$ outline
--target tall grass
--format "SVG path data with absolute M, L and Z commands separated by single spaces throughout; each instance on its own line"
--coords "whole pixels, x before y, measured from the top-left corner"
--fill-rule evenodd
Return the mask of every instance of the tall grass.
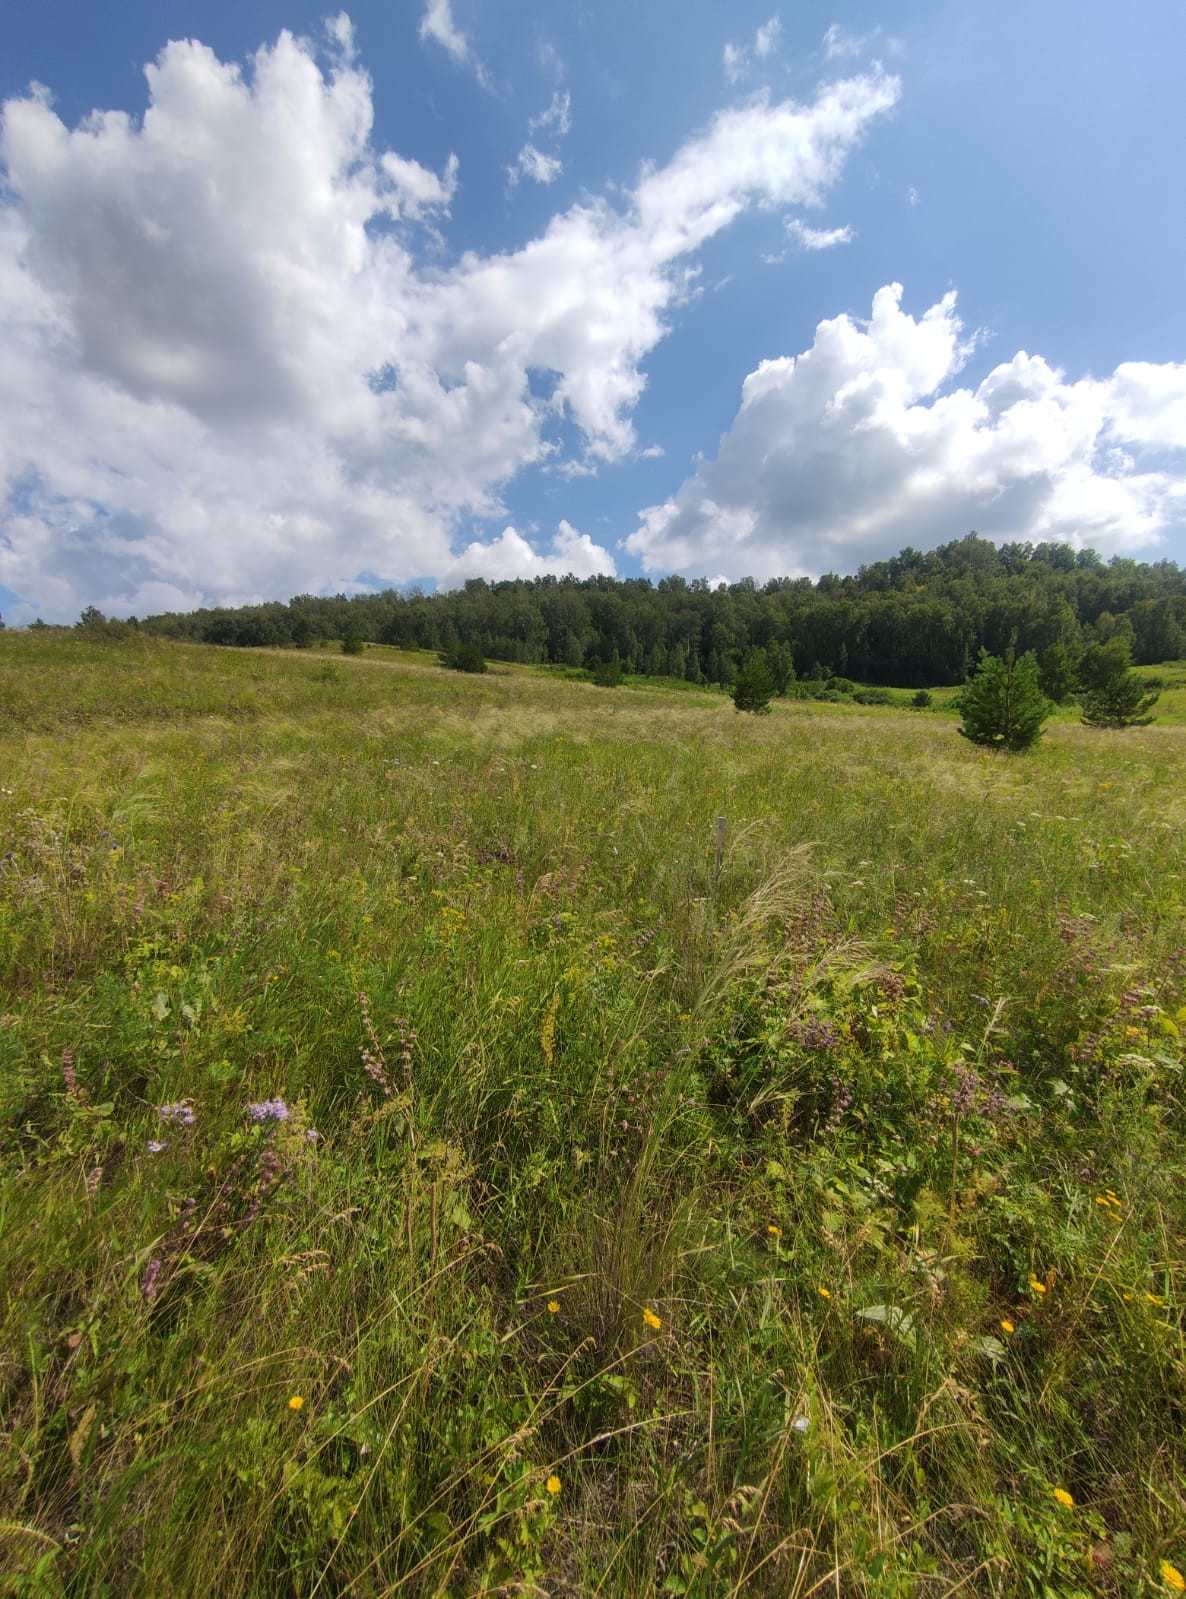
M 1186 1465 L 1182 1443 L 1186 737 L 1173 722 L 1118 735 L 1059 720 L 1029 758 L 984 757 L 940 714 L 793 704 L 754 720 L 712 694 L 606 691 L 520 670 L 470 680 L 377 652 L 359 661 L 0 635 L 0 705 L 8 715 L 0 799 L 0 1273 L 0 1593 L 50 1595 L 726 1594 L 1158 1594 L 1186 1564 Z

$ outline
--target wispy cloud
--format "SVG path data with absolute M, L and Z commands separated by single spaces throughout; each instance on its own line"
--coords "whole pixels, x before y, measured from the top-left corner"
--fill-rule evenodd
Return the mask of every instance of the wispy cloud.
M 558 158 L 548 155 L 529 142 L 520 151 L 514 165 L 507 168 L 509 187 L 513 188 L 520 180 L 525 178 L 542 185 L 551 185 L 563 172 L 563 164 Z
M 754 60 L 764 61 L 771 57 L 777 49 L 781 33 L 781 22 L 777 14 L 758 28 L 750 45 L 739 45 L 727 41 L 723 51 L 723 65 L 726 76 L 731 83 L 737 83 L 745 76 Z
M 786 231 L 802 248 L 812 251 L 826 250 L 851 241 L 855 235 L 850 225 L 831 229 L 819 229 L 813 228 L 798 218 L 788 218 L 785 224 Z
M 557 138 L 566 135 L 571 129 L 571 96 L 568 90 L 558 90 L 553 94 L 551 102 L 547 109 L 534 118 L 529 119 L 529 131 L 534 134 L 541 131 L 553 133 Z
M 469 67 L 483 86 L 488 86 L 488 75 L 484 67 L 474 54 L 467 35 L 456 25 L 452 12 L 451 0 L 428 0 L 419 27 L 419 36 L 422 41 L 431 40 L 440 45 L 459 66 Z

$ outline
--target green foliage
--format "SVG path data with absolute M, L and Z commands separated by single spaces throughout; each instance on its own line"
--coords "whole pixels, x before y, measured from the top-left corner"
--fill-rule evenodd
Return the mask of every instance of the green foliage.
M 1122 676 L 1132 666 L 1131 647 L 1126 636 L 1116 636 L 1103 643 L 1095 643 L 1088 646 L 1081 656 L 1077 671 L 1077 687 L 1082 695 L 1106 688 Z
M 338 638 L 351 624 L 374 644 L 436 652 L 465 637 L 490 659 L 591 669 L 616 653 L 633 677 L 665 677 L 730 686 L 751 649 L 764 645 L 777 694 L 785 695 L 796 676 L 911 688 L 960 685 L 980 647 L 1001 655 L 1013 640 L 1019 653 L 1034 649 L 1046 675 L 1044 690 L 1060 701 L 1067 682 L 1059 646 L 1074 659 L 1085 644 L 1129 637 L 1139 663 L 1172 658 L 1186 650 L 1186 573 L 1168 561 L 1146 566 L 1118 557 L 1105 564 L 1094 552 L 1055 545 L 995 545 L 972 534 L 925 553 L 910 549 L 851 575 L 710 585 L 706 580 L 577 578 L 467 582 L 461 589 L 429 595 L 414 590 L 352 596 L 296 596 L 289 602 L 154 617 L 145 624 L 158 636 L 240 646 L 283 646 L 294 641 L 303 622 L 319 637 Z
M 1083 724 L 1114 729 L 1149 725 L 1154 719 L 1150 713 L 1160 698 L 1160 689 L 1131 669 L 1121 673 L 1109 682 L 1084 693 L 1081 702 Z
M 1150 713 L 1160 697 L 1160 685 L 1142 677 L 1131 668 L 1131 650 L 1126 638 L 1118 636 L 1104 645 L 1091 646 L 1085 653 L 1080 671 L 1082 720 L 1085 725 L 1114 729 L 1147 725 L 1155 719 Z
M 1011 649 L 1004 658 L 992 656 L 982 650 L 977 669 L 955 702 L 962 719 L 959 733 L 975 744 L 1018 752 L 1030 749 L 1041 736 L 1043 726 L 1053 708 L 1041 691 L 1036 657 L 1030 651 L 1016 659 Z
M 785 697 L 789 687 L 795 678 L 795 671 L 792 651 L 786 642 L 776 641 L 766 646 L 767 663 L 774 683 L 775 693 L 780 697 Z
M 930 708 L 933 703 L 933 696 L 929 690 L 924 688 L 916 691 L 911 699 L 911 705 L 913 709 L 922 710 Z
M 1062 640 L 1056 640 L 1041 654 L 1039 683 L 1042 691 L 1053 703 L 1061 705 L 1070 700 L 1075 693 L 1078 681 L 1075 660 L 1071 652 Z
M 439 653 L 439 662 L 445 668 L 462 673 L 475 674 L 485 673 L 488 669 L 487 664 L 479 647 L 471 643 L 455 643 Z
M 600 687 L 614 688 L 620 685 L 622 678 L 622 663 L 616 652 L 607 660 L 598 662 L 593 670 L 593 682 Z
M 731 696 L 737 710 L 757 714 L 767 714 L 770 709 L 770 701 L 775 691 L 775 685 L 767 663 L 764 651 L 755 651 L 740 670 L 733 684 Z

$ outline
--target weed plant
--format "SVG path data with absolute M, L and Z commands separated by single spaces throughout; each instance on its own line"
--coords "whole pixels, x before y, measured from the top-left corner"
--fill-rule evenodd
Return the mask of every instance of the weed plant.
M 352 660 L 12 633 L 0 636 L 0 1162 L 0 1594 L 29 1596 L 600 1595 L 1125 1596 L 1181 1591 L 1186 1548 L 1183 1028 L 1186 1024 L 1186 733 L 1172 721 L 1116 735 L 1056 717 L 1036 754 L 1016 759 L 968 747 L 950 714 L 777 701 L 769 718 L 739 718 L 724 695 L 598 688 L 520 669 L 469 679 L 387 651 Z

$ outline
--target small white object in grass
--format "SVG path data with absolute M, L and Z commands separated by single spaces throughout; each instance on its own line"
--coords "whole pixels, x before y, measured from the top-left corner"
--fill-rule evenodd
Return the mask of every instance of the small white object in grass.
M 800 1415 L 795 1417 L 792 1423 L 792 1429 L 798 1433 L 803 1434 L 808 1432 L 810 1425 L 810 1421 L 808 1415 Z

